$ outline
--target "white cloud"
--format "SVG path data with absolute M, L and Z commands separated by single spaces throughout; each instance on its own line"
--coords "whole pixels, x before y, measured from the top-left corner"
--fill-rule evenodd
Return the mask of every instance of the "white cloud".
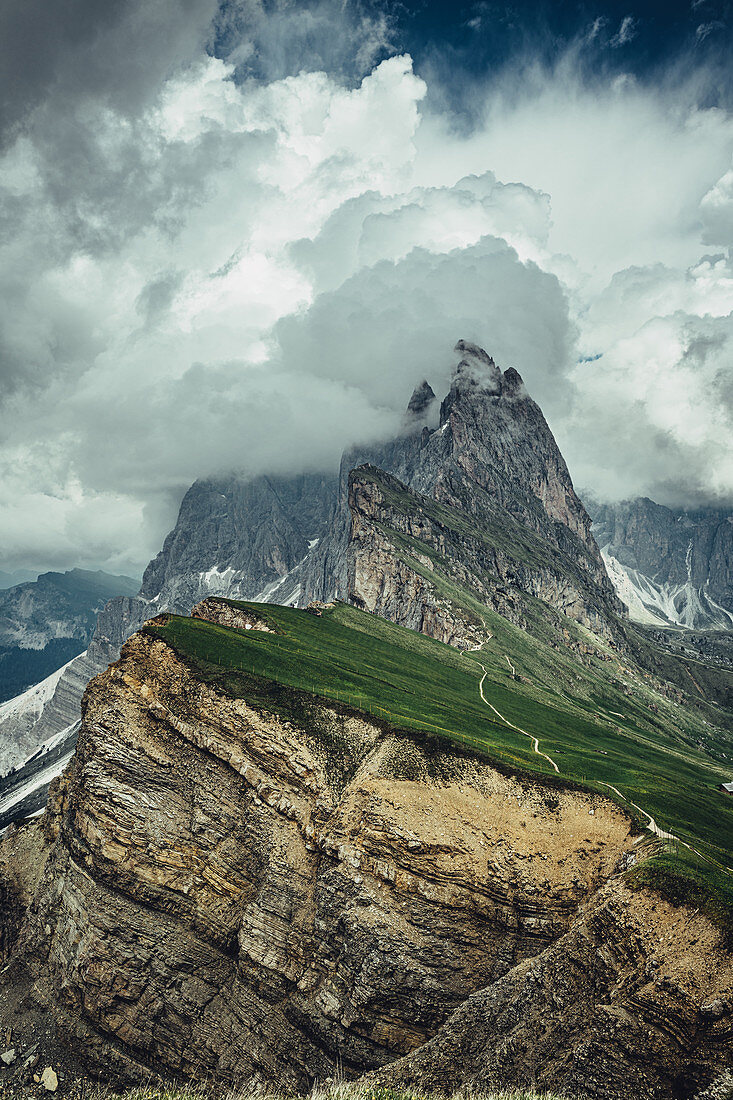
M 636 37 L 638 24 L 632 15 L 626 15 L 623 19 L 616 34 L 611 38 L 610 42 L 611 48 L 618 48 L 625 45 Z
M 618 340 L 597 360 L 579 364 L 573 378 L 577 388 L 577 406 L 568 430 L 567 455 L 581 483 L 613 498 L 641 494 L 648 495 L 662 503 L 693 504 L 706 500 L 729 502 L 733 483 L 733 378 L 730 366 L 733 353 L 733 317 L 698 317 L 679 312 L 652 318 L 631 335 Z
M 154 553 L 180 494 L 198 476 L 233 467 L 277 471 L 334 464 L 343 445 L 391 431 L 415 382 L 426 374 L 440 388 L 459 336 L 486 345 L 502 366 L 515 365 L 545 409 L 578 481 L 605 493 L 733 494 L 733 460 L 719 440 L 730 438 L 733 278 L 726 256 L 705 252 L 728 247 L 733 236 L 733 121 L 724 110 L 699 110 L 691 83 L 650 90 L 628 81 L 583 85 L 571 54 L 550 73 L 531 67 L 488 89 L 480 121 L 469 133 L 426 105 L 426 85 L 403 55 L 375 64 L 389 36 L 386 24 L 342 14 L 355 34 L 350 65 L 369 69 L 363 80 L 345 80 L 346 56 L 333 33 L 340 7 L 324 2 L 309 11 L 280 5 L 270 16 L 254 1 L 230 7 L 226 33 L 242 39 L 226 61 L 205 53 L 204 6 L 195 7 L 177 48 L 140 95 L 102 96 L 96 78 L 75 97 L 67 86 L 58 115 L 43 96 L 0 164 L 0 216 L 9 228 L 0 247 L 3 401 L 0 411 L 0 498 L 5 566 L 103 564 L 128 571 Z M 332 71 L 293 72 L 288 60 L 315 26 Z M 625 19 L 615 35 L 627 42 L 635 27 Z

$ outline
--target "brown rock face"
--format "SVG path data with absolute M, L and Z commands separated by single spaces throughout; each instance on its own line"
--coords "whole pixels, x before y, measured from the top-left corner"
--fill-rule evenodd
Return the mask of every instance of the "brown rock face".
M 349 603 L 460 648 L 469 648 L 482 640 L 481 625 L 454 604 L 437 583 L 440 575 L 472 593 L 475 599 L 518 625 L 524 626 L 522 594 L 533 596 L 602 635 L 610 634 L 604 601 L 582 566 L 567 559 L 558 561 L 540 540 L 506 517 L 499 523 L 478 520 L 461 509 L 440 504 L 409 490 L 400 482 L 374 467 L 364 466 L 353 471 L 349 480 L 350 535 L 347 553 L 347 588 Z
M 197 679 L 163 642 L 138 634 L 126 644 L 121 661 L 89 685 L 76 759 L 51 798 L 45 821 L 45 869 L 40 884 L 14 888 L 33 900 L 11 951 L 40 998 L 97 1069 L 138 1076 L 149 1066 L 162 1073 L 243 1083 L 253 1076 L 301 1087 L 341 1065 L 349 1075 L 382 1066 L 426 1043 L 461 1004 L 569 933 L 582 906 L 632 846 L 626 815 L 600 797 L 518 781 L 451 747 L 396 736 L 362 717 L 295 698 L 286 718 L 219 694 Z M 4 847 L 4 882 L 23 879 L 13 851 Z
M 191 617 L 207 621 L 234 629 L 243 630 L 256 630 L 272 634 L 272 629 L 264 619 L 251 610 L 237 607 L 217 597 L 209 597 L 196 605 L 191 612 Z
M 729 953 L 722 950 L 719 936 L 706 919 L 612 883 L 600 890 L 570 931 L 538 957 L 524 962 L 489 987 L 471 996 L 445 1023 L 434 1039 L 377 1075 L 380 1082 L 399 1088 L 416 1084 L 422 1089 L 453 1090 L 462 1085 L 485 1089 L 509 1084 L 561 1091 L 563 1095 L 654 1100 L 694 1097 L 709 1081 L 725 1075 L 733 1050 L 733 970 Z M 712 1090 L 705 1097 L 730 1095 Z

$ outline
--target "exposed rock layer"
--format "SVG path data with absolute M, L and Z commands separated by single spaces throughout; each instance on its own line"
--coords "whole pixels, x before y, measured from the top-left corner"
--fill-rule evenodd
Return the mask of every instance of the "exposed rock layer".
M 566 1095 L 611 1098 L 643 1097 L 647 1100 L 692 1097 L 728 1065 L 733 1049 L 733 969 L 729 955 L 721 949 L 719 935 L 705 919 L 614 883 L 600 891 L 567 934 L 536 958 L 524 962 L 494 984 L 472 996 L 449 1018 L 432 1041 L 378 1075 L 380 1082 L 398 1087 L 415 1085 L 428 1090 L 452 1090 L 464 1084 L 482 1090 L 508 1085 L 543 1087 Z
M 299 1085 L 331 1073 L 338 1061 L 352 1074 L 384 1064 L 424 1043 L 467 996 L 487 986 L 570 930 L 581 906 L 632 846 L 628 819 L 615 805 L 595 796 L 518 781 L 452 748 L 394 736 L 366 718 L 312 702 L 302 705 L 298 721 L 259 711 L 198 681 L 163 642 L 138 634 L 124 647 L 122 661 L 92 682 L 86 695 L 83 724 L 73 765 L 52 790 L 44 826 L 52 848 L 16 950 L 65 1030 L 83 1040 L 91 1061 L 135 1076 L 144 1065 L 192 1076 L 210 1073 L 240 1084 L 253 1073 Z M 18 877 L 7 853 L 5 883 Z

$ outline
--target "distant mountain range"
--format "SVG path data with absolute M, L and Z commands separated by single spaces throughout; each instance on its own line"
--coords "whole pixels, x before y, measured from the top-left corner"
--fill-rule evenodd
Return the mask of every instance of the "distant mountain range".
M 29 581 L 33 581 L 37 579 L 39 573 L 32 571 L 23 569 L 19 569 L 12 572 L 0 571 L 0 591 L 16 586 Z
M 593 532 L 599 545 L 611 580 L 634 621 L 651 626 L 680 626 L 696 630 L 733 631 L 733 512 L 713 508 L 693 511 L 668 508 L 643 497 L 617 504 L 597 504 L 587 498 L 586 503 L 593 520 Z
M 135 593 L 139 583 L 130 577 L 74 569 L 64 573 L 50 572 L 40 575 L 37 580 L 19 584 L 0 592 L 0 704 L 17 696 L 56 672 L 85 649 L 91 640 L 99 614 L 112 597 Z M 8 707 L 0 707 L 0 724 L 7 717 Z M 9 742 L 24 742 L 18 729 Z M 7 757 L 0 749 L 0 761 Z M 34 708 L 38 707 L 38 698 L 34 698 Z

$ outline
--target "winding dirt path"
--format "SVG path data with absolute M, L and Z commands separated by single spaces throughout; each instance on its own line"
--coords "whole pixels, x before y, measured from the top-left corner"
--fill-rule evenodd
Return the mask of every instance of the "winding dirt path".
M 481 661 L 477 661 L 484 672 L 479 683 L 479 693 L 481 698 L 485 705 L 491 709 L 504 724 L 529 738 L 533 744 L 534 752 L 548 761 L 557 773 L 559 773 L 559 769 L 555 761 L 548 755 L 539 749 L 539 742 L 537 737 L 519 727 L 507 719 L 486 697 L 483 688 L 484 682 L 487 676 L 487 670 Z M 481 649 L 484 643 L 473 648 L 468 652 L 475 652 Z M 514 676 L 515 674 L 514 669 L 507 655 L 505 656 Z M 493 636 L 490 633 L 487 640 Z
M 658 825 L 653 816 L 630 799 L 611 783 L 606 783 L 603 779 L 596 780 L 603 787 L 607 787 L 641 814 L 646 818 L 646 827 L 660 840 L 674 840 L 685 847 L 695 855 L 723 871 L 730 877 L 733 873 L 730 868 L 726 868 L 716 860 L 704 854 L 685 840 L 681 840 L 675 833 L 669 833 Z M 486 678 L 488 671 L 482 661 L 477 660 L 484 672 L 479 683 L 479 693 L 484 703 L 507 726 L 516 729 L 517 733 L 529 738 L 532 743 L 537 756 L 544 757 L 559 774 L 560 770 L 555 760 L 539 749 L 539 741 L 534 734 L 528 734 L 527 730 L 509 721 L 485 696 L 483 690 L 483 683 Z M 473 653 L 483 648 L 485 641 L 479 646 L 474 646 L 468 651 Z M 505 654 L 506 661 L 515 676 L 514 666 Z M 493 636 L 490 633 L 486 641 L 490 641 Z M 610 714 L 616 714 L 612 710 Z M 468 657 L 468 653 L 463 655 Z
M 619 789 L 608 782 L 597 780 L 600 785 L 605 786 L 634 808 L 647 819 L 646 827 L 653 835 L 662 840 L 672 840 L 681 844 L 700 858 L 724 871 L 729 876 L 733 875 L 732 871 L 697 849 L 686 841 L 680 839 L 677 835 L 662 829 L 656 822 L 653 816 L 625 796 Z M 483 663 L 477 660 L 483 672 L 479 685 L 479 691 L 482 701 L 508 726 L 530 738 L 533 744 L 534 752 L 548 761 L 558 774 L 559 769 L 555 761 L 548 755 L 540 750 L 538 738 L 512 723 L 486 698 L 483 688 L 484 682 L 487 676 L 487 670 Z M 485 642 L 471 648 L 470 652 L 476 652 L 482 649 Z M 505 657 L 514 676 L 514 667 L 505 653 Z M 492 638 L 492 634 L 488 633 L 487 642 Z
M 660 828 L 653 817 L 646 811 L 636 804 L 632 802 L 617 788 L 608 782 L 597 780 L 599 784 L 607 787 L 613 791 L 624 801 L 639 811 L 643 816 L 647 818 L 647 828 L 660 839 L 668 839 L 678 841 L 693 851 L 697 851 L 675 835 Z
M 659 838 L 673 840 L 683 846 L 703 860 L 721 870 L 730 877 L 733 873 L 730 869 L 699 850 L 689 843 L 683 840 L 676 835 L 660 828 L 653 817 L 647 812 L 624 796 L 620 790 L 611 784 L 604 781 L 596 780 L 599 784 L 607 787 L 613 791 L 624 801 L 636 809 L 647 818 L 646 828 Z M 636 843 L 642 838 L 640 836 Z

